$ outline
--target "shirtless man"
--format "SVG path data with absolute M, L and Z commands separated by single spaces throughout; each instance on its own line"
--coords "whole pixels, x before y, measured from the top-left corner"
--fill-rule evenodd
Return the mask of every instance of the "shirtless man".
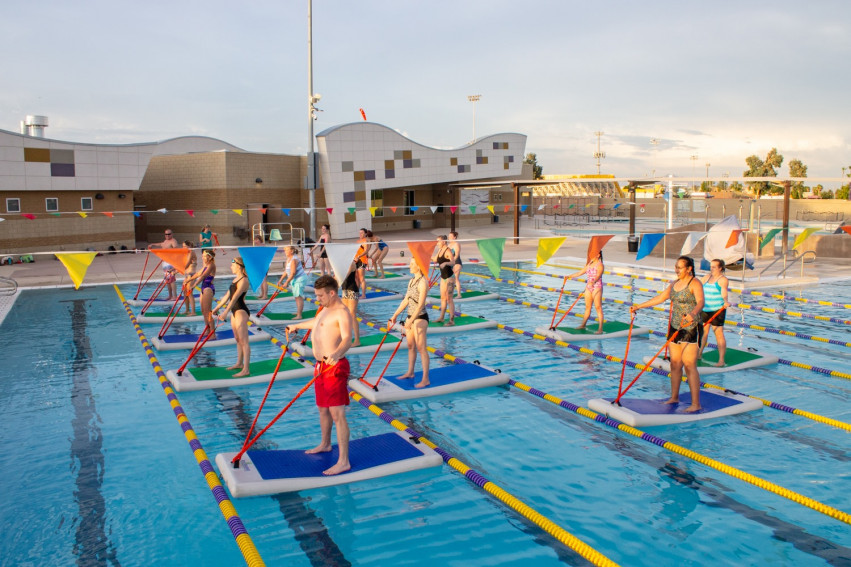
M 176 276 L 174 267 L 163 261 L 164 278 L 167 285 L 168 295 L 167 300 L 171 300 L 177 297 L 176 284 Z M 175 249 L 179 247 L 177 240 L 173 237 L 173 233 L 172 229 L 165 229 L 164 234 L 164 240 L 161 244 L 153 243 L 148 246 L 148 249 Z
M 287 334 L 302 329 L 312 329 L 313 354 L 317 361 L 314 373 L 315 380 L 314 385 L 317 405 L 319 410 L 321 441 L 318 446 L 305 452 L 311 454 L 332 451 L 331 434 L 332 424 L 336 426 L 339 455 L 337 463 L 322 473 L 329 476 L 346 472 L 351 468 L 348 456 L 349 430 L 345 413 L 349 400 L 347 384 L 350 372 L 349 362 L 344 356 L 352 343 L 352 319 L 348 309 L 344 306 L 338 295 L 338 283 L 331 275 L 323 275 L 318 278 L 314 284 L 316 299 L 322 309 L 315 318 L 287 326 L 285 330 Z

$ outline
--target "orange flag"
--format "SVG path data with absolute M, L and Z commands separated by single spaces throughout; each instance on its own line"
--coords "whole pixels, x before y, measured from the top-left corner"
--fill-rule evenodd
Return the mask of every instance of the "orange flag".
M 732 230 L 729 238 L 726 244 L 725 248 L 727 248 L 737 245 L 739 237 L 743 231 L 741 228 Z
M 839 227 L 848 234 L 851 235 L 851 226 L 841 226 L 843 227 Z
M 150 251 L 160 258 L 164 262 L 169 264 L 175 268 L 179 273 L 184 274 L 188 256 L 190 252 L 189 249 L 183 248 L 177 248 L 175 249 L 153 249 Z
M 428 241 L 426 242 L 408 242 L 407 244 L 413 256 L 424 275 L 428 276 L 431 257 L 435 247 L 435 241 Z
M 603 248 L 614 235 L 597 235 L 591 237 L 591 241 L 589 243 L 587 254 L 587 262 L 597 257 L 600 252 Z

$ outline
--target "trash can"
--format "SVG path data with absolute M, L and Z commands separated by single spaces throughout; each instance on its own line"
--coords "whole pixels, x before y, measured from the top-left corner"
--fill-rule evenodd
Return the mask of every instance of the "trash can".
M 492 223 L 498 223 L 499 221 L 499 216 L 497 215 L 493 215 L 492 219 Z
M 628 252 L 637 252 L 639 247 L 639 238 L 636 236 L 628 236 Z
M 416 229 L 420 229 L 421 227 L 421 221 L 419 220 L 413 220 L 413 228 Z

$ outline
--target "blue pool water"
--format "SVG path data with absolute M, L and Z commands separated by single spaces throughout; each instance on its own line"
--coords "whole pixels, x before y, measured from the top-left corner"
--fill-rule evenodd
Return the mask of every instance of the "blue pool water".
M 0 442 L 8 464 L 2 510 L 2 565 L 175 565 L 179 564 L 236 565 L 243 561 L 114 289 L 107 286 L 70 290 L 26 290 L 0 326 L 0 353 L 5 364 L 0 384 L 0 407 L 5 420 Z M 690 564 L 846 564 L 851 562 L 851 532 L 846 524 L 660 447 L 579 416 L 519 390 L 505 387 L 414 401 L 382 404 L 382 408 L 614 561 L 625 565 Z M 232 501 L 261 555 L 268 565 L 369 565 L 378 564 L 519 565 L 582 564 L 585 560 L 445 466 L 350 485 Z M 760 411 L 721 420 L 647 429 L 657 436 L 848 513 L 848 432 L 766 407 Z M 467 360 L 477 359 L 539 389 L 584 407 L 589 398 L 615 395 L 622 367 L 598 357 L 493 329 L 459 335 L 432 336 L 428 344 Z M 784 364 L 732 374 L 706 376 L 705 381 L 849 423 L 849 381 Z M 239 448 L 266 389 L 261 385 L 178 394 L 179 400 L 209 457 Z M 849 373 L 849 348 L 744 329 L 726 329 L 729 346 L 765 350 L 786 359 Z M 261 439 L 264 448 L 301 449 L 318 442 L 318 422 L 312 398 L 306 395 Z M 526 330 L 548 324 L 552 313 L 499 301 L 461 303 L 458 310 Z M 747 311 L 730 319 L 848 341 L 848 325 Z M 848 319 L 851 310 L 744 295 L 743 303 Z M 553 305 L 557 294 L 467 277 L 467 282 L 515 299 Z M 355 403 L 348 412 L 353 438 L 389 432 L 392 428 Z M 294 397 L 304 380 L 277 383 L 260 420 L 268 419 Z M 804 297 L 850 303 L 845 281 L 798 291 Z M 629 395 L 661 398 L 667 394 L 668 378 L 646 373 Z M 202 351 L 200 365 L 233 363 L 234 346 Z M 632 340 L 629 358 L 636 361 L 660 347 L 661 337 Z M 396 306 L 395 302 L 362 305 L 361 312 L 369 321 L 383 322 Z M 583 343 L 587 348 L 622 358 L 626 341 L 620 339 Z M 504 270 L 502 277 L 545 286 L 559 286 L 559 279 Z M 640 312 L 638 323 L 660 329 L 666 324 L 663 313 Z M 164 369 L 179 367 L 186 352 L 156 353 Z M 605 288 L 606 298 L 648 299 L 650 294 Z M 277 346 L 254 344 L 252 359 L 278 357 Z M 607 318 L 628 320 L 624 306 L 604 304 Z M 351 356 L 353 373 L 363 369 L 370 356 Z M 405 364 L 403 352 L 391 365 L 390 373 L 402 372 Z M 153 337 L 159 326 L 143 325 L 144 332 Z M 402 290 L 405 282 L 387 282 L 390 289 Z M 484 268 L 466 265 L 465 270 L 486 274 Z M 607 282 L 628 283 L 626 278 L 607 277 Z M 174 331 L 199 329 L 186 323 Z M 634 282 L 643 287 L 658 287 L 658 283 Z M 638 372 L 627 367 L 626 380 Z

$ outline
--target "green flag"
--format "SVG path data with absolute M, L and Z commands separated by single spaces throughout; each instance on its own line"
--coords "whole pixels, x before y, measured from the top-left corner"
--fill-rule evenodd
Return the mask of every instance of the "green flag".
M 761 250 L 783 229 L 775 228 L 770 230 L 765 234 L 760 242 L 759 249 Z
M 506 238 L 493 238 L 491 239 L 484 239 L 476 241 L 479 251 L 486 263 L 490 271 L 494 277 L 499 277 L 501 268 L 501 264 Z

